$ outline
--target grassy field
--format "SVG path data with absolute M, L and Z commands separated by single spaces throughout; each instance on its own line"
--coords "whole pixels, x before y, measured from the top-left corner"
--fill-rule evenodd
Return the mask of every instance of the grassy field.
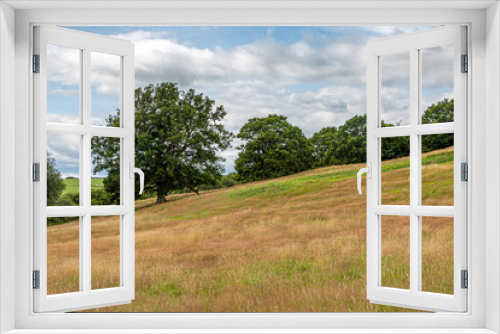
M 199 196 L 192 194 L 169 196 L 168 203 L 153 206 L 154 200 L 136 201 L 136 299 L 130 304 L 91 310 L 99 312 L 363 312 L 410 311 L 406 309 L 370 304 L 366 297 L 366 196 L 357 194 L 355 172 L 365 164 L 321 168 L 282 178 L 205 192 Z M 423 265 L 423 287 L 425 291 L 453 293 L 453 220 L 449 218 L 427 218 L 422 221 Z M 48 280 L 50 293 L 78 291 L 78 223 L 71 222 L 63 225 L 48 227 Z M 118 217 L 95 217 L 92 222 L 92 287 L 97 288 L 119 286 L 119 230 Z M 409 283 L 409 217 L 382 217 L 382 281 L 385 286 L 406 288 Z M 422 161 L 423 201 L 428 205 L 453 205 L 453 147 L 425 154 Z M 383 204 L 406 204 L 408 198 L 409 172 L 408 158 L 383 162 Z
M 74 178 L 76 179 L 65 179 L 63 180 L 66 185 L 66 187 L 63 192 L 63 194 L 66 193 L 74 194 L 79 192 L 79 179 Z M 103 182 L 103 178 L 92 178 L 91 181 L 91 187 L 100 188 L 104 187 Z

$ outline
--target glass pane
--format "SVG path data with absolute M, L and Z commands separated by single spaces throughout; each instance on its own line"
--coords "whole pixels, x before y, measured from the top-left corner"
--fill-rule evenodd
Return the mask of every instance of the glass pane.
M 381 286 L 406 289 L 410 288 L 410 216 L 381 216 Z
M 65 47 L 52 45 L 48 44 L 46 49 L 47 59 L 47 121 L 57 123 L 80 124 L 80 73 L 81 67 L 80 63 L 81 55 L 81 50 Z
M 422 135 L 422 205 L 454 206 L 454 136 L 453 134 L 439 134 L 435 135 Z
M 92 217 L 91 222 L 91 264 L 92 280 L 91 278 L 92 289 L 100 289 L 120 286 L 120 216 L 103 216 L 99 217 Z
M 120 102 L 121 88 L 121 57 L 119 56 L 95 52 L 91 52 L 91 125 L 104 126 L 119 127 L 120 123 L 118 111 L 121 106 Z
M 409 106 L 410 92 L 409 90 L 410 56 L 408 51 L 403 53 L 393 54 L 380 56 L 380 73 L 381 79 L 380 100 L 382 127 L 385 124 L 405 126 L 403 125 L 409 125 Z
M 80 217 L 59 217 L 55 218 L 47 218 L 47 295 L 75 292 L 80 291 L 79 269 L 80 265 L 79 259 L 80 251 Z
M 410 136 L 403 137 L 399 137 L 381 138 L 382 155 L 381 192 L 381 205 L 410 205 L 410 163 L 409 159 L 410 149 Z
M 422 124 L 453 122 L 454 118 L 453 105 L 454 81 L 454 73 L 453 69 L 454 63 L 454 50 L 453 45 L 448 45 L 425 49 L 420 50 L 421 60 L 422 85 L 421 90 L 421 100 Z
M 421 217 L 422 245 L 422 291 L 450 294 L 453 294 L 454 284 L 454 219 L 451 217 Z
M 68 134 L 59 134 L 47 133 L 47 206 L 75 206 L 80 204 L 80 197 L 79 193 L 80 187 L 80 147 L 82 138 L 80 135 Z
M 119 205 L 121 196 L 120 167 L 120 147 L 121 139 L 109 137 L 93 137 L 91 145 L 92 149 L 92 158 L 91 205 Z

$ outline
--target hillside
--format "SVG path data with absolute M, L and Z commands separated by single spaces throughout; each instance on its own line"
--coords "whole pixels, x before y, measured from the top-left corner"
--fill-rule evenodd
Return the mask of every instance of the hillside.
M 155 207 L 153 199 L 136 202 L 136 298 L 131 304 L 98 309 L 103 312 L 348 312 L 404 311 L 408 310 L 370 304 L 365 298 L 366 238 L 366 196 L 356 193 L 356 173 L 364 164 L 320 168 L 285 177 L 200 193 L 170 196 L 167 203 Z M 425 290 L 450 293 L 453 288 L 452 274 L 453 226 L 448 218 L 426 219 L 422 233 Z M 49 291 L 56 293 L 78 290 L 78 226 L 75 221 L 48 229 L 49 273 Z M 97 217 L 92 220 L 93 262 L 93 288 L 116 286 L 119 282 L 119 226 L 117 218 Z M 408 217 L 390 217 L 382 222 L 384 285 L 404 288 L 408 283 L 409 266 Z M 423 158 L 423 202 L 428 205 L 453 205 L 453 147 L 425 154 Z M 409 200 L 409 162 L 407 157 L 383 162 L 383 204 L 406 204 Z
M 79 192 L 79 187 L 80 187 L 79 183 L 79 179 L 75 178 L 69 179 L 67 178 L 62 181 L 65 183 L 66 187 L 63 192 L 63 194 L 66 193 L 74 194 Z M 91 187 L 94 188 L 102 188 L 104 187 L 103 182 L 103 178 L 92 178 L 91 181 Z

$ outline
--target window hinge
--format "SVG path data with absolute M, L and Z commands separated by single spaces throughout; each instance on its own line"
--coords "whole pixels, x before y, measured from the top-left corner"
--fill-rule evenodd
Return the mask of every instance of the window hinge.
M 40 71 L 40 55 L 36 54 L 34 54 L 33 57 L 33 73 L 39 73 Z
M 461 57 L 461 73 L 468 73 L 468 55 L 462 54 Z
M 38 163 L 34 163 L 33 166 L 33 181 L 38 182 L 40 181 L 40 164 Z
M 33 286 L 32 284 L 33 289 L 40 289 L 40 271 L 38 270 L 34 270 L 33 273 Z
M 461 163 L 461 181 L 468 181 L 468 164 L 466 163 Z
M 461 288 L 463 289 L 467 289 L 468 287 L 468 271 L 466 270 L 461 270 Z

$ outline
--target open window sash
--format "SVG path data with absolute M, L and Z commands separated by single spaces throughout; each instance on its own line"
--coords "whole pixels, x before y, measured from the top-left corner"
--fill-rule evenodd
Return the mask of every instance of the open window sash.
M 34 67 L 33 71 L 34 97 L 34 164 L 39 163 L 39 181 L 33 183 L 34 195 L 34 277 L 37 281 L 34 285 L 34 312 L 63 312 L 129 303 L 133 300 L 135 295 L 134 266 L 134 187 L 133 171 L 134 165 L 134 45 L 129 41 L 56 27 L 38 26 L 34 28 Z M 70 48 L 79 51 L 79 97 L 80 119 L 77 124 L 47 123 L 47 95 L 49 88 L 47 82 L 47 45 Z M 79 291 L 48 295 L 47 284 L 47 217 L 79 217 Z M 78 135 L 80 140 L 80 161 L 79 165 L 80 197 L 79 206 L 47 206 L 47 134 L 65 134 Z M 91 120 L 91 52 L 117 56 L 120 61 L 120 107 L 120 127 L 93 126 Z M 92 289 L 91 242 L 92 238 L 91 217 L 113 216 L 120 216 L 119 222 L 120 283 L 116 288 Z M 93 136 L 118 138 L 120 143 L 120 176 L 121 188 L 120 205 L 108 206 L 91 206 L 91 141 Z
M 367 160 L 371 175 L 367 180 L 367 298 L 373 303 L 433 311 L 448 311 L 463 312 L 467 310 L 467 289 L 462 288 L 461 279 L 461 271 L 467 269 L 467 183 L 461 180 L 461 163 L 467 163 L 467 130 L 466 121 L 467 75 L 462 67 L 462 55 L 467 55 L 466 36 L 466 27 L 453 26 L 440 28 L 375 40 L 369 43 L 367 49 Z M 453 44 L 454 123 L 422 124 L 421 99 L 422 71 L 421 50 L 429 48 L 443 46 Z M 422 217 L 454 217 L 453 239 L 454 245 L 453 294 L 434 293 L 422 291 Z M 454 206 L 422 206 L 421 193 L 422 174 L 421 163 L 421 135 L 454 133 Z M 404 52 L 409 52 L 410 93 L 409 102 L 409 126 L 382 127 L 381 80 L 381 56 Z M 408 289 L 401 289 L 382 286 L 382 238 L 381 219 L 382 215 L 401 216 L 409 216 L 410 283 Z M 382 205 L 381 196 L 381 148 L 382 138 L 405 136 L 410 137 L 410 205 Z

